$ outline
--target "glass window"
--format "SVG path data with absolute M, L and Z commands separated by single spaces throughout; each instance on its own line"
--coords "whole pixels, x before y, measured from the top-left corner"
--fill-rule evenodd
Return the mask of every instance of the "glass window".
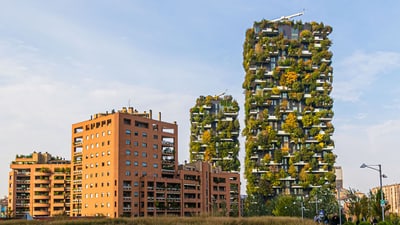
M 126 140 L 126 145 L 130 145 L 131 143 L 131 141 L 130 140 Z
M 147 143 L 142 143 L 142 147 L 147 147 Z
M 138 151 L 134 151 L 134 156 L 138 156 Z
M 142 157 L 147 157 L 147 153 L 146 152 L 142 152 Z
M 147 133 L 145 132 L 143 132 L 142 135 L 142 137 L 147 137 Z
M 126 160 L 126 165 L 129 166 L 131 165 L 131 161 L 130 160 Z
M 142 162 L 142 166 L 145 167 L 147 167 L 147 162 Z
M 154 163 L 153 166 L 154 168 L 158 168 L 158 164 L 156 163 Z
M 129 135 L 131 134 L 131 130 L 127 129 L 126 129 L 125 133 Z
M 138 166 L 138 162 L 136 161 L 134 161 L 134 166 Z
M 153 144 L 153 149 L 156 149 L 154 150 L 158 149 L 158 144 Z
M 131 151 L 130 150 L 126 150 L 126 155 L 131 155 Z

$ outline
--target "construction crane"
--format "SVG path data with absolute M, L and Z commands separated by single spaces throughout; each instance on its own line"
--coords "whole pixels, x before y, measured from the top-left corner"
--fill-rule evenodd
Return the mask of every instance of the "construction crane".
M 223 93 L 215 95 L 214 98 L 216 99 L 220 97 L 221 96 L 225 95 L 226 91 L 227 93 L 227 88 Z
M 300 16 L 304 14 L 304 8 L 303 11 L 298 13 L 293 14 L 288 16 L 282 16 L 279 18 L 271 20 L 271 22 L 277 22 L 283 20 L 288 20 L 294 17 Z

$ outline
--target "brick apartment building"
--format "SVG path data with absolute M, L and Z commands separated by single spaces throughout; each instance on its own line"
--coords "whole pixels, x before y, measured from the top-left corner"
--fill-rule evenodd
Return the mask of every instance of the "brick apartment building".
M 176 123 L 162 122 L 160 113 L 157 120 L 152 118 L 152 111 L 140 113 L 130 107 L 117 111 L 112 111 L 93 115 L 89 120 L 77 123 L 72 125 L 71 161 L 61 159 L 46 153 L 34 153 L 30 155 L 17 155 L 16 160 L 12 162 L 10 166 L 11 170 L 9 178 L 9 205 L 15 217 L 22 217 L 28 214 L 34 217 L 43 217 L 59 215 L 80 216 L 94 216 L 121 217 L 169 215 L 182 216 L 206 215 L 240 216 L 240 177 L 239 173 L 224 172 L 219 168 L 207 162 L 195 162 L 182 165 L 178 165 L 178 127 Z
M 240 181 L 238 173 L 223 172 L 206 163 L 196 163 L 178 166 L 178 127 L 176 123 L 162 122 L 160 112 L 157 120 L 152 118 L 152 111 L 140 113 L 131 107 L 117 111 L 113 111 L 94 115 L 89 120 L 78 123 L 72 125 L 72 188 L 71 197 L 72 201 L 71 216 L 93 216 L 104 215 L 109 217 L 169 215 L 186 216 L 197 214 L 208 214 L 226 211 L 226 215 L 237 215 L 239 211 Z
M 10 165 L 11 170 L 9 173 L 9 187 L 8 206 L 10 210 L 10 214 L 16 217 L 20 218 L 28 214 L 34 217 L 52 216 L 59 215 L 69 215 L 70 207 L 70 161 L 62 159 L 59 157 L 54 157 L 48 153 L 34 152 L 29 155 L 17 155 L 15 160 Z

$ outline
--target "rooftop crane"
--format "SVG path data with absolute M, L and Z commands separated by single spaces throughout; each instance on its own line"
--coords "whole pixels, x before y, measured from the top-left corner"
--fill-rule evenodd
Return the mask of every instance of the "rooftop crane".
M 215 95 L 214 98 L 219 98 L 221 96 L 225 95 L 226 91 L 227 93 L 227 88 L 225 91 L 220 94 Z
M 271 20 L 271 22 L 277 22 L 283 20 L 288 20 L 294 17 L 300 16 L 304 14 L 304 8 L 303 11 L 298 13 L 293 14 L 288 16 L 282 16 L 279 18 Z

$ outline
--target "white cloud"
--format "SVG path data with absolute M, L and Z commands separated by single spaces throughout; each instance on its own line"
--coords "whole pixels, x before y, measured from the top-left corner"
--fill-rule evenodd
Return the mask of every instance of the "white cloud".
M 345 188 L 351 187 L 354 188 L 364 188 L 360 191 L 366 192 L 371 188 L 378 186 L 378 174 L 373 174 L 376 172 L 362 170 L 359 166 L 363 163 L 375 165 L 382 164 L 382 170 L 389 178 L 384 180 L 385 184 L 398 183 L 400 176 L 396 171 L 398 170 L 398 135 L 400 132 L 400 120 L 389 120 L 371 125 L 350 125 L 336 126 L 335 135 L 335 154 L 338 154 L 337 164 L 343 166 Z
M 335 66 L 335 78 L 333 95 L 337 100 L 353 102 L 359 101 L 364 92 L 368 91 L 372 83 L 387 73 L 400 67 L 400 53 L 379 51 L 375 52 L 367 53 L 359 51 L 344 59 Z

